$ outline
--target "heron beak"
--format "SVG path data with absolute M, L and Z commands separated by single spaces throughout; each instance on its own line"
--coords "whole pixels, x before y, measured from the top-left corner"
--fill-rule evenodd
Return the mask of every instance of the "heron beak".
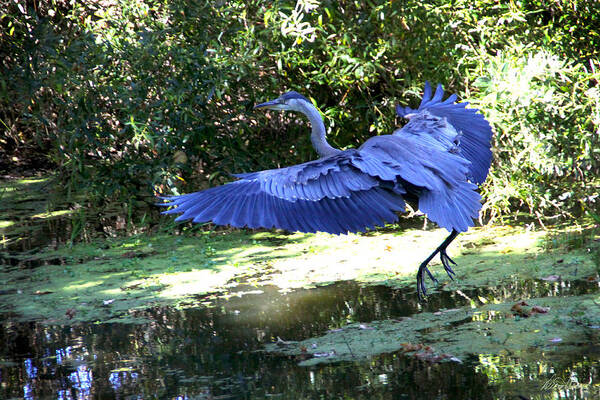
M 281 103 L 279 99 L 275 99 L 267 102 L 256 105 L 254 108 L 255 109 L 263 108 L 275 110 L 284 110 L 285 105 Z

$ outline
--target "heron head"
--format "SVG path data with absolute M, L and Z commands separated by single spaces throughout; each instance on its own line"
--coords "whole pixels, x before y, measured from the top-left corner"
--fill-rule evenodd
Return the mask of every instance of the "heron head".
M 290 91 L 285 93 L 276 99 L 263 103 L 256 105 L 254 109 L 262 108 L 274 110 L 280 110 L 303 111 L 307 106 L 312 106 L 312 103 L 307 98 L 295 91 Z

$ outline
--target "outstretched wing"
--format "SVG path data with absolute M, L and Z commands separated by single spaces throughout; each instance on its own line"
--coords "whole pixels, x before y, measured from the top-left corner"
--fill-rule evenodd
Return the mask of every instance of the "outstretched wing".
M 450 231 L 455 230 L 459 232 L 463 232 L 473 225 L 473 219 L 477 218 L 481 205 L 476 185 L 468 181 L 470 162 L 458 154 L 440 145 L 432 145 L 413 135 L 383 135 L 370 138 L 359 149 L 361 154 L 378 160 L 396 173 L 398 184 L 408 192 L 418 198 L 419 204 L 419 209 L 427 214 L 428 218 Z
M 400 135 L 407 133 L 420 134 L 424 137 L 428 135 L 444 145 L 453 146 L 446 141 L 451 142 L 462 156 L 471 162 L 469 179 L 474 183 L 479 184 L 484 182 L 487 176 L 491 162 L 492 154 L 490 149 L 493 132 L 490 125 L 483 115 L 478 113 L 478 109 L 465 108 L 468 103 L 455 103 L 457 96 L 453 94 L 443 101 L 444 92 L 441 83 L 437 88 L 433 97 L 430 83 L 426 82 L 422 101 L 417 110 L 406 107 L 396 106 L 397 115 L 403 117 L 410 117 L 409 123 L 393 134 Z
M 195 222 L 213 222 L 219 225 L 254 228 L 261 227 L 270 228 L 274 227 L 294 231 L 311 232 L 322 231 L 336 234 L 359 231 L 398 220 L 395 211 L 404 211 L 403 189 L 394 183 L 395 175 L 389 167 L 355 150 L 347 150 L 332 156 L 290 167 L 236 175 L 240 180 L 191 194 L 164 198 L 168 201 L 160 205 L 176 207 L 163 212 L 167 214 L 181 213 L 177 220 L 191 219 Z

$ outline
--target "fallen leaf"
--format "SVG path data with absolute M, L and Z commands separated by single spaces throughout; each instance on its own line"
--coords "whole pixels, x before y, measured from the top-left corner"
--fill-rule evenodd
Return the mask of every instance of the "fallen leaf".
M 448 353 L 436 354 L 434 348 L 428 345 L 407 343 L 400 343 L 403 352 L 407 353 L 412 352 L 416 353 L 409 355 L 417 359 L 433 363 L 439 363 L 445 360 L 448 360 L 460 363 L 462 363 L 462 361 L 456 357 Z
M 550 307 L 534 306 L 533 306 L 531 310 L 531 313 L 547 313 L 550 309 Z
M 392 250 L 392 246 L 390 245 L 386 245 L 385 247 L 385 251 L 391 252 Z
M 107 300 L 103 300 L 103 305 L 109 305 L 115 301 L 115 299 L 111 299 Z
M 401 343 L 400 346 L 402 347 L 402 351 L 406 352 L 410 352 L 417 351 L 422 349 L 422 345 L 420 344 L 405 343 Z
M 520 316 L 526 318 L 530 316 L 529 312 L 527 312 L 524 308 L 523 310 L 522 304 L 518 303 L 516 303 L 511 307 L 511 311 Z M 525 302 L 520 302 L 523 303 Z
M 313 357 L 312 354 L 306 353 L 302 353 L 295 356 L 296 360 L 300 361 L 304 361 L 309 359 Z
M 376 329 L 365 324 L 359 324 L 359 328 L 365 330 L 373 330 Z
M 51 291 L 40 291 L 38 290 L 33 293 L 36 295 L 44 295 L 54 293 Z
M 65 315 L 68 319 L 71 319 L 76 315 L 77 311 L 75 309 L 71 308 L 70 308 L 66 310 Z
M 558 337 L 553 338 L 549 339 L 550 342 L 557 343 L 562 341 L 562 338 Z
M 119 288 L 124 291 L 136 289 L 142 285 L 142 283 L 141 282 L 129 286 L 121 287 Z

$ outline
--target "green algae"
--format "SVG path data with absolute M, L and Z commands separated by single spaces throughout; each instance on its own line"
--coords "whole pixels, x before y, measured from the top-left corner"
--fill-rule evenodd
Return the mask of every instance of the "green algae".
M 380 354 L 401 351 L 413 357 L 435 362 L 448 361 L 462 362 L 470 356 L 491 355 L 517 355 L 524 361 L 537 359 L 542 357 L 558 359 L 572 356 L 573 352 L 588 351 L 581 345 L 587 343 L 592 347 L 591 335 L 597 335 L 600 317 L 596 295 L 534 298 L 527 300 L 527 304 L 546 312 L 532 313 L 526 318 L 515 314 L 511 303 L 488 304 L 473 308 L 469 307 L 420 313 L 401 320 L 374 321 L 367 324 L 355 323 L 333 330 L 322 336 L 295 342 L 280 341 L 266 346 L 265 351 L 294 356 L 305 366 L 326 363 L 355 360 Z
M 47 263 L 30 270 L 15 268 L 4 268 L 0 273 L 0 281 L 4 282 L 3 293 L 4 311 L 11 311 L 25 319 L 43 320 L 44 322 L 65 324 L 85 321 L 102 322 L 112 321 L 131 322 L 133 311 L 153 306 L 179 305 L 186 302 L 193 304 L 193 297 L 204 293 L 224 291 L 234 277 L 258 272 L 266 258 L 290 257 L 298 254 L 282 247 L 276 248 L 267 240 L 272 237 L 282 241 L 293 241 L 301 239 L 288 235 L 254 236 L 238 232 L 222 233 L 207 233 L 197 237 L 162 235 L 115 240 L 105 240 L 42 252 L 29 259 L 43 260 Z
M 180 236 L 167 234 L 145 235 L 122 239 L 106 239 L 22 255 L 21 260 L 35 260 L 42 264 L 33 269 L 5 268 L 1 271 L 3 310 L 15 313 L 23 319 L 37 319 L 49 323 L 102 322 L 120 320 L 131 323 L 135 311 L 152 306 L 192 307 L 200 305 L 199 296 L 209 293 L 225 295 L 240 282 L 256 286 L 273 285 L 283 290 L 312 287 L 342 280 L 354 280 L 366 285 L 382 284 L 403 289 L 414 287 L 416 269 L 420 262 L 447 234 L 442 230 L 427 231 L 407 230 L 393 233 L 371 233 L 367 235 L 289 234 L 265 231 L 233 231 L 199 232 L 194 235 Z M 457 263 L 457 279 L 452 281 L 444 275 L 438 274 L 441 285 L 436 287 L 429 281 L 429 293 L 434 298 L 442 291 L 465 293 L 474 288 L 505 285 L 487 299 L 481 296 L 472 300 L 473 308 L 485 302 L 500 303 L 515 296 L 508 288 L 526 280 L 540 280 L 550 277 L 558 282 L 597 279 L 598 267 L 587 248 L 565 252 L 543 250 L 544 232 L 529 232 L 523 229 L 508 227 L 476 228 L 461 237 L 449 252 Z M 431 267 L 436 272 L 441 269 L 438 262 Z

